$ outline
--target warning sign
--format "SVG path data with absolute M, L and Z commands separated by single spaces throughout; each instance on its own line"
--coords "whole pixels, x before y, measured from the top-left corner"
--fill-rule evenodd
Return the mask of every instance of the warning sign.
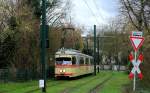
M 144 38 L 142 37 L 135 37 L 131 36 L 130 39 L 130 40 L 135 51 L 137 51 L 142 45 L 144 41 Z

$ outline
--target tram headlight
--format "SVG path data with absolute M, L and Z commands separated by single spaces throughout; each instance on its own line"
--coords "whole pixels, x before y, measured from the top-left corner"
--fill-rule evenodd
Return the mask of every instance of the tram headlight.
M 63 71 L 64 72 L 66 72 L 64 68 Z
M 63 72 L 63 70 L 59 70 L 59 72 Z

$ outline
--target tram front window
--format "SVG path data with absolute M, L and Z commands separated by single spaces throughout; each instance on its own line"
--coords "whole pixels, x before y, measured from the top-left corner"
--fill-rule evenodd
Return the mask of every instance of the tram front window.
M 72 64 L 71 59 L 72 58 L 64 57 L 59 57 L 61 58 L 56 58 L 56 64 L 59 65 L 71 65 Z

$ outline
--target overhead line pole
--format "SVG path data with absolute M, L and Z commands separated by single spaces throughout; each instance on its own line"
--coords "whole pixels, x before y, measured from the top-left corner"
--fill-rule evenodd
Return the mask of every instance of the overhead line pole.
M 46 31 L 48 30 L 46 26 L 46 0 L 42 0 L 42 17 L 41 22 L 42 20 L 42 25 L 40 31 L 41 29 L 40 34 L 41 48 L 40 53 L 40 57 L 41 55 L 40 61 L 42 65 L 42 80 L 44 80 L 44 86 L 42 88 L 42 93 L 46 93 L 46 42 L 47 34 L 46 36 L 47 32 Z
M 97 36 L 97 41 L 98 53 L 98 74 L 100 69 L 100 68 L 104 68 L 102 66 L 102 61 L 100 61 L 100 57 L 99 59 L 100 56 L 100 52 L 99 54 L 100 47 L 99 49 L 100 46 L 100 43 L 98 42 L 101 42 L 101 51 L 103 51 L 103 38 L 114 38 L 116 36 L 106 36 L 102 35 L 104 36 Z M 99 39 L 100 39 L 100 40 L 99 41 Z M 100 66 L 99 67 L 99 65 L 100 65 Z
M 94 75 L 96 75 L 96 25 L 94 25 Z
M 99 55 L 100 57 L 99 48 L 99 38 L 97 38 L 97 45 L 98 55 L 97 59 L 98 63 L 98 74 L 100 69 L 99 67 L 100 63 L 100 60 Z
M 87 54 L 89 54 L 88 42 L 88 38 L 86 38 L 86 44 Z

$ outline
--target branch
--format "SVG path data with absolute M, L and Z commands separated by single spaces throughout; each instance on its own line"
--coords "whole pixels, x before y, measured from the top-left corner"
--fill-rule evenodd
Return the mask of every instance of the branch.
M 146 30 L 149 32 L 150 32 L 150 30 L 147 19 L 144 12 L 144 6 L 146 5 L 146 1 L 140 0 L 141 2 L 141 7 L 142 5 L 141 10 L 143 18 L 144 25 Z
M 125 5 L 130 8 L 127 9 L 129 10 L 130 9 L 134 16 L 137 17 L 138 17 L 138 16 L 133 9 L 129 1 L 130 0 L 127 0 L 128 6 L 127 5 L 127 4 Z M 124 2 L 125 4 L 125 1 L 123 0 Z
M 124 5 L 127 10 L 128 15 L 131 22 L 138 30 L 138 27 L 134 22 L 129 12 L 130 11 L 125 1 L 123 0 L 122 1 Z
M 148 32 L 149 34 L 150 32 L 150 30 L 148 22 L 146 17 L 144 13 L 143 12 L 143 17 L 144 25 L 146 29 Z
M 138 30 L 142 30 L 142 10 L 144 7 L 142 1 L 140 2 L 141 4 L 141 8 L 139 14 L 138 12 L 139 15 L 136 14 L 131 5 L 129 1 L 130 0 L 127 0 L 128 6 L 127 5 L 128 9 L 130 9 L 133 14 L 138 22 L 138 26 L 136 27 Z

